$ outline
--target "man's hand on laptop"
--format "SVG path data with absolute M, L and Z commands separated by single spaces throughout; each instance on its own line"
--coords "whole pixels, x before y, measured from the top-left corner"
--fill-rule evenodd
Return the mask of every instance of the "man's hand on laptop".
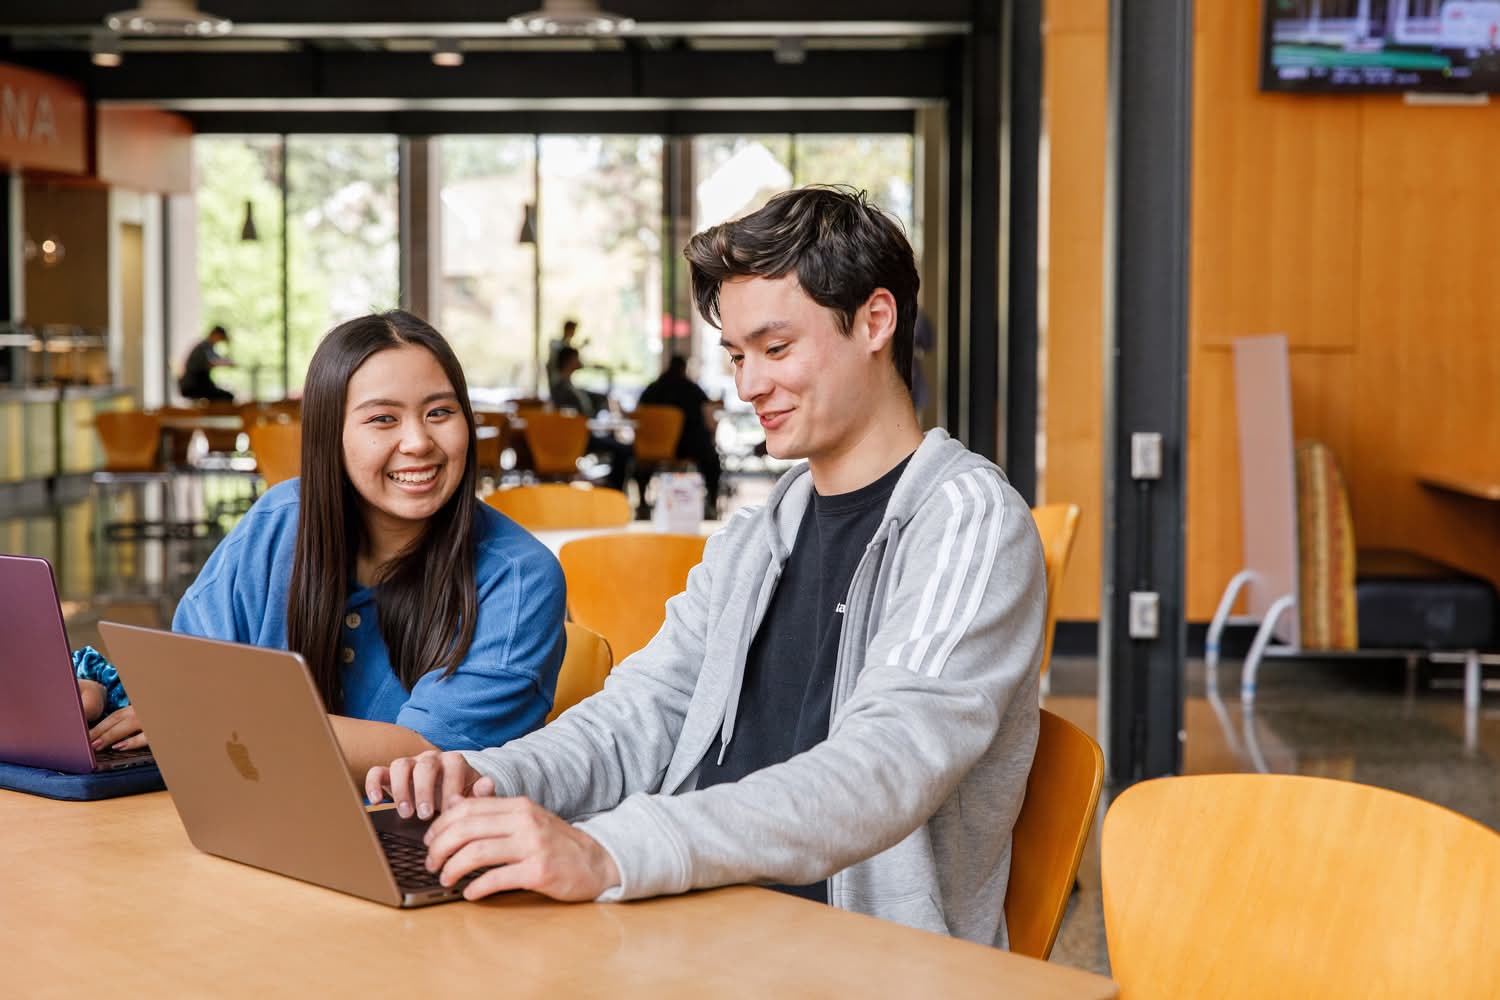
M 594 838 L 526 798 L 496 798 L 491 796 L 455 799 L 445 804 L 442 814 L 433 822 L 424 839 L 428 847 L 427 869 L 439 873 L 440 882 L 450 886 L 471 872 L 482 871 L 462 892 L 470 901 L 504 890 L 527 889 L 562 901 L 590 901 L 622 881 L 614 860 Z
M 92 748 L 96 751 L 110 749 L 125 751 L 139 749 L 148 745 L 148 741 L 137 718 L 134 706 L 128 705 L 103 718 L 90 729 L 89 734 Z

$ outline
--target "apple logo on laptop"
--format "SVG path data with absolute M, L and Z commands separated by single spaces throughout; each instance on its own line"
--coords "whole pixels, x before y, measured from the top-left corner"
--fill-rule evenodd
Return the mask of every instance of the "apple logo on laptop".
M 228 757 L 235 768 L 245 779 L 252 781 L 259 781 L 259 773 L 251 760 L 247 746 L 237 740 L 237 732 L 232 732 L 230 741 L 226 742 L 225 746 Z

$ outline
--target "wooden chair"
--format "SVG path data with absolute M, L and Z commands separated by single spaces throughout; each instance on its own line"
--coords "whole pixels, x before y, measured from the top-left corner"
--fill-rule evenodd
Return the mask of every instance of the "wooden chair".
M 587 449 L 589 438 L 587 419 L 581 415 L 534 411 L 525 414 L 525 437 L 531 453 L 533 468 L 538 478 L 571 479 L 577 474 L 577 463 Z
M 495 428 L 495 433 L 491 435 L 482 435 L 477 438 L 475 458 L 476 469 L 479 475 L 488 474 L 498 480 L 502 471 L 502 455 L 508 442 L 509 430 L 509 420 L 504 413 L 475 410 L 474 415 L 477 428 Z
M 161 421 L 156 414 L 137 410 L 100 412 L 95 417 L 95 428 L 104 452 L 105 470 L 113 473 L 158 471 L 161 466 Z
M 1104 819 L 1102 838 L 1103 902 L 1111 970 L 1123 998 L 1347 997 L 1500 998 L 1500 970 L 1492 920 L 1500 889 L 1500 834 L 1442 807 L 1392 791 L 1343 781 L 1294 775 L 1227 774 L 1164 778 L 1133 785 L 1118 797 Z
M 1004 905 L 1011 952 L 1046 960 L 1056 939 L 1092 825 L 1102 786 L 1104 766 L 1101 748 L 1087 733 L 1044 708 L 1041 712 L 1039 738 L 1022 806 L 1013 833 L 1011 869 Z
M 265 423 L 248 428 L 250 451 L 254 454 L 260 473 L 268 488 L 300 474 L 301 422 Z
M 565 622 L 567 647 L 565 657 L 561 666 L 552 709 L 544 722 L 550 723 L 572 706 L 601 690 L 613 664 L 613 657 L 608 643 L 602 636 L 575 622 Z
M 622 491 L 581 483 L 565 484 L 558 483 L 515 486 L 497 491 L 484 498 L 488 504 L 530 531 L 622 526 L 630 522 L 632 513 L 628 497 Z
M 634 447 L 636 463 L 650 465 L 677 461 L 676 451 L 685 420 L 683 412 L 674 406 L 642 404 L 635 409 L 630 418 L 636 422 Z
M 705 536 L 650 533 L 614 533 L 573 540 L 563 545 L 558 555 L 567 581 L 568 603 L 571 619 L 606 637 L 618 663 L 646 645 L 664 623 L 666 600 L 684 591 L 689 571 L 702 560 Z
M 1064 574 L 1076 536 L 1081 511 L 1076 504 L 1058 503 L 1031 508 L 1043 544 L 1046 585 L 1046 609 L 1044 655 L 1041 665 L 1041 675 L 1045 680 L 1049 669 L 1057 618 L 1057 599 Z

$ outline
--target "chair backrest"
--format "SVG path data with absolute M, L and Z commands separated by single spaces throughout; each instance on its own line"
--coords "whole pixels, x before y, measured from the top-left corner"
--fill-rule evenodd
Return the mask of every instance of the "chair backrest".
M 476 441 L 475 466 L 481 472 L 498 476 L 501 470 L 501 457 L 508 442 L 509 422 L 505 414 L 496 412 L 475 410 L 474 413 L 476 428 L 496 428 L 496 434 L 479 434 Z
M 586 452 L 589 436 L 586 418 L 579 415 L 540 411 L 526 412 L 525 436 L 531 452 L 534 469 L 539 476 L 546 476 L 571 478 L 577 471 L 577 461 Z
M 574 622 L 565 622 L 567 646 L 556 689 L 553 707 L 545 721 L 550 723 L 569 708 L 601 690 L 613 664 L 613 658 L 608 642 L 599 634 Z
M 1057 600 L 1064 574 L 1076 536 L 1080 515 L 1079 506 L 1069 503 L 1057 503 L 1031 508 L 1043 544 L 1046 582 L 1046 605 L 1044 655 L 1040 672 L 1045 675 L 1049 668 L 1057 617 Z
M 301 422 L 285 423 L 265 423 L 250 427 L 247 431 L 250 449 L 256 460 L 259 471 L 268 488 L 300 474 Z
M 675 461 L 677 445 L 684 425 L 685 418 L 682 410 L 672 406 L 649 404 L 638 405 L 631 417 L 636 421 L 634 446 L 636 461 L 654 463 Z
M 1005 912 L 1011 952 L 1046 960 L 1056 939 L 1092 825 L 1102 787 L 1104 766 L 1101 748 L 1088 734 L 1059 716 L 1042 709 L 1038 742 L 1020 813 L 1013 831 L 1011 868 L 1005 901 Z
M 488 504 L 530 531 L 622 526 L 630 523 L 632 512 L 628 497 L 618 490 L 581 483 L 524 485 L 498 490 L 484 498 Z
M 570 618 L 606 637 L 618 663 L 645 646 L 664 624 L 666 600 L 684 591 L 689 570 L 702 560 L 705 536 L 650 533 L 611 533 L 566 542 L 558 554 L 566 578 Z
M 105 411 L 95 415 L 95 427 L 105 454 L 105 467 L 108 471 L 119 472 L 151 471 L 160 467 L 161 440 L 161 425 L 158 415 L 137 410 L 125 411 Z
M 1126 788 L 1106 814 L 1102 834 L 1103 901 L 1111 971 L 1124 1000 L 1136 998 L 1308 996 L 1493 998 L 1500 995 L 1500 975 L 1493 916 L 1500 889 L 1500 834 L 1440 806 L 1384 789 L 1344 781 L 1296 775 L 1226 774 L 1156 779 Z

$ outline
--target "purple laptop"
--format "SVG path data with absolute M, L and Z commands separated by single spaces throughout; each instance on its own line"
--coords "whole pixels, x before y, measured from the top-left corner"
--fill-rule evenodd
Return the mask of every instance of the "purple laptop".
M 0 761 L 78 774 L 107 771 L 153 763 L 149 750 L 126 752 L 92 750 L 77 684 L 72 667 L 71 653 L 50 562 L 41 558 L 0 554 L 0 665 Z

